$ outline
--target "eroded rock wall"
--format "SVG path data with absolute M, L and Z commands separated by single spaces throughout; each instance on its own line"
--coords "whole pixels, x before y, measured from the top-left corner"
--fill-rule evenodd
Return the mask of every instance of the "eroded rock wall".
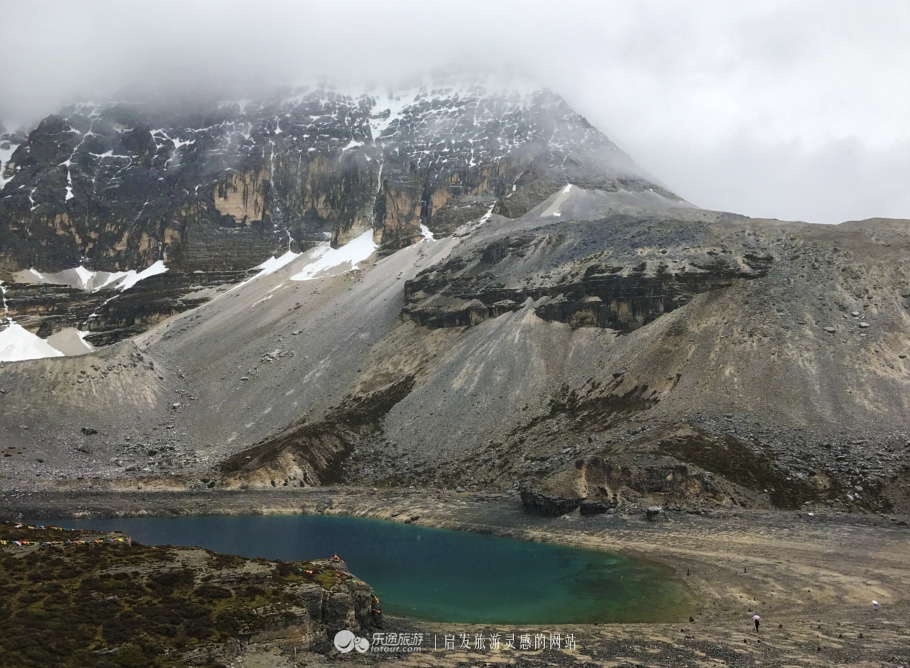
M 25 137 L 0 136 L 18 146 L 2 169 L 6 182 L 0 202 L 0 268 L 55 271 L 84 264 L 95 270 L 137 269 L 162 259 L 180 271 L 250 268 L 275 253 L 330 239 L 336 247 L 370 229 L 385 254 L 421 239 L 421 224 L 438 234 L 447 234 L 490 211 L 514 217 L 522 215 L 568 181 L 608 190 L 656 188 L 616 146 L 548 90 L 517 94 L 475 87 L 447 86 L 380 95 L 343 95 L 327 90 L 289 91 L 255 102 L 204 104 L 179 108 L 137 104 L 75 105 L 45 119 Z

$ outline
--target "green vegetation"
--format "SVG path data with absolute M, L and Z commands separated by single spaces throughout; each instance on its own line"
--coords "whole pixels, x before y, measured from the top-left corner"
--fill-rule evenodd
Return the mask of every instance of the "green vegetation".
M 222 555 L 199 549 L 147 546 L 135 543 L 106 542 L 86 545 L 0 545 L 0 664 L 30 668 L 90 666 L 94 668 L 159 667 L 182 665 L 187 651 L 201 656 L 232 638 L 244 640 L 260 632 L 285 628 L 308 622 L 305 604 L 297 594 L 298 584 L 315 583 L 328 591 L 354 579 L 347 571 L 334 569 L 330 562 L 281 562 Z M 19 528 L 0 522 L 0 541 L 115 540 L 123 534 Z

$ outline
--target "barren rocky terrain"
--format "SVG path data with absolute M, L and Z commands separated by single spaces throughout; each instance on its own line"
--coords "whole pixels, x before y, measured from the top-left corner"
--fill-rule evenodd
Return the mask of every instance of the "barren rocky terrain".
M 796 508 L 802 505 L 907 512 L 910 435 L 910 279 L 904 259 L 910 254 L 910 223 L 880 219 L 831 227 L 764 221 L 682 207 L 611 211 L 615 198 L 572 187 L 514 222 L 494 217 L 462 235 L 425 240 L 349 272 L 309 282 L 289 279 L 312 259 L 305 253 L 277 271 L 219 292 L 211 301 L 161 322 L 143 335 L 88 355 L 6 364 L 0 368 L 5 489 L 52 488 L 56 486 L 295 487 L 332 483 L 519 492 L 545 513 L 583 503 L 598 513 L 622 503 Z M 573 221 L 539 215 L 555 202 L 573 213 Z

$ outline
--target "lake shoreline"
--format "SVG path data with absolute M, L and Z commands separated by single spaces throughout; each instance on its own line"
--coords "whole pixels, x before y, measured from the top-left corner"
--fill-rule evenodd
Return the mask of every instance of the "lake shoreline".
M 608 551 L 664 563 L 689 586 L 702 605 L 692 620 L 669 624 L 574 625 L 578 650 L 548 650 L 543 654 L 560 666 L 585 661 L 610 666 L 609 656 L 634 658 L 649 665 L 696 665 L 711 656 L 728 663 L 745 652 L 756 660 L 798 665 L 859 665 L 864 661 L 910 666 L 910 527 L 877 515 L 729 510 L 707 510 L 702 513 L 668 512 L 657 522 L 646 522 L 643 512 L 584 517 L 543 518 L 527 514 L 516 497 L 409 490 L 368 490 L 342 487 L 283 491 L 205 492 L 56 492 L 5 494 L 0 502 L 0 513 L 9 516 L 55 518 L 159 515 L 308 514 L 351 515 Z M 411 665 L 450 665 L 483 658 L 483 652 L 419 653 L 394 660 Z M 448 634 L 478 630 L 476 626 L 391 620 L 392 625 Z M 284 665 L 285 647 L 250 648 L 250 656 L 266 653 L 275 661 L 264 665 Z M 755 610 L 762 615 L 761 633 L 756 635 L 750 621 Z M 870 609 L 873 597 L 883 605 L 876 614 Z
M 298 562 L 338 555 L 357 577 L 369 583 L 381 600 L 384 614 L 431 622 L 480 625 L 540 625 L 674 622 L 694 614 L 698 606 L 688 586 L 663 564 L 600 550 L 582 549 L 549 542 L 518 540 L 470 531 L 459 531 L 346 515 L 299 514 L 295 515 L 224 515 L 63 520 L 58 523 L 70 529 L 115 530 L 129 535 L 134 543 L 157 546 L 170 545 L 191 546 L 248 559 L 260 558 Z M 28 518 L 28 524 L 47 524 L 43 518 Z

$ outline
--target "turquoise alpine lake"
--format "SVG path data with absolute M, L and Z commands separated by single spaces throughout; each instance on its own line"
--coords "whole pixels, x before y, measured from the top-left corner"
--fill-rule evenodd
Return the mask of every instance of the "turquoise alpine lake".
M 380 598 L 384 614 L 441 622 L 521 624 L 664 622 L 687 618 L 695 608 L 689 590 L 662 565 L 599 551 L 353 517 L 301 515 L 267 516 L 224 516 L 156 517 L 74 520 L 56 523 L 68 527 L 123 531 L 142 544 L 200 546 L 217 552 L 290 561 L 342 556 L 353 574 L 369 583 Z

